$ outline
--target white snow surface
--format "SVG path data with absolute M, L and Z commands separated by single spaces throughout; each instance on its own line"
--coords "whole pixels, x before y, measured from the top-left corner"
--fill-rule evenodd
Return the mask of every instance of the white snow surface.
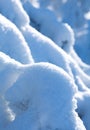
M 6 99 L 11 103 L 9 104 L 11 108 L 16 115 L 16 119 L 15 120 L 9 128 L 13 128 L 17 125 L 15 124 L 19 124 L 19 129 L 25 129 L 25 124 L 20 125 L 19 116 L 20 118 L 21 114 L 26 117 L 24 118 L 23 116 L 21 121 L 22 123 L 25 119 L 27 117 L 29 121 L 32 119 L 34 119 L 33 120 L 32 124 L 29 125 L 27 129 L 31 129 L 31 130 L 35 129 L 36 130 L 40 129 L 44 129 L 48 130 L 49 128 L 52 129 L 65 129 L 67 130 L 71 128 L 72 130 L 74 129 L 78 130 L 82 129 L 83 130 L 85 129 L 82 122 L 81 121 L 76 113 L 75 114 L 76 103 L 73 98 L 74 93 L 77 91 L 77 88 L 66 72 L 62 69 L 56 66 L 49 63 L 38 63 L 27 68 L 24 72 L 13 85 L 6 93 Z M 64 124 L 62 122 L 66 120 L 67 120 Z M 32 114 L 28 114 L 28 112 L 30 113 Z M 17 127 L 14 129 L 17 129 L 18 125 Z
M 0 16 L 0 20 L 1 18 L 0 23 L 0 51 L 4 52 L 5 53 L 16 60 L 20 61 L 22 63 L 26 63 L 24 64 L 30 63 L 34 62 L 33 61 L 30 50 L 23 36 L 16 26 L 3 16 L 1 14 Z
M 46 9 L 38 8 L 33 7 L 29 1 L 27 1 L 24 3 L 24 7 L 30 17 L 31 21 L 31 25 L 33 25 L 37 30 L 51 39 L 59 46 L 65 50 L 65 51 L 69 52 L 74 44 L 74 35 L 73 31 L 69 25 L 65 23 L 60 23 L 56 18 L 55 14 L 51 11 Z
M 90 43 L 89 37 L 90 31 L 90 23 L 89 18 L 85 18 L 85 14 L 87 14 L 90 9 L 87 3 L 89 3 L 90 3 L 90 0 L 86 2 L 80 0 L 79 2 L 76 0 L 58 0 L 54 1 L 50 0 L 0 0 L 0 130 L 65 130 L 90 130 L 90 64 L 90 55 L 89 57 Z
M 29 21 L 30 23 L 29 18 L 27 14 L 22 7 L 22 6 L 19 0 L 7 0 L 9 1 L 5 0 L 0 0 L 0 13 L 4 15 L 6 18 L 11 19 L 9 20 L 13 22 L 17 25 L 16 26 L 20 27 L 24 26 L 24 25 L 29 23 Z

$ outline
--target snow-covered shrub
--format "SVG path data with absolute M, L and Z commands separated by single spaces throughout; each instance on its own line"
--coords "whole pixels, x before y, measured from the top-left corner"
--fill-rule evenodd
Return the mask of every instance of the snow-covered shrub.
M 10 57 L 16 59 L 14 60 L 20 61 L 20 62 L 25 64 L 30 63 L 34 62 L 33 61 L 31 54 L 30 49 L 27 44 L 23 36 L 16 26 L 11 22 L 3 16 L 1 14 L 0 16 L 0 51 L 4 52 L 5 53 L 10 56 Z
M 1 52 L 0 53 L 0 128 L 1 130 L 6 128 L 8 124 L 9 123 L 10 123 L 15 119 L 15 115 L 12 110 L 8 107 L 8 103 L 4 97 L 4 95 L 8 88 L 10 88 L 13 84 L 18 78 L 23 71 L 23 67 L 22 64 L 21 64 L 13 59 L 12 59 L 8 56 L 5 54 Z
M 86 1 L 82 0 L 72 0 L 74 1 L 70 0 L 54 0 L 56 1 L 51 0 L 47 1 L 43 0 L 38 0 L 38 2 L 41 6 L 39 7 L 43 8 L 41 7 L 45 8 L 49 8 L 47 9 L 54 11 L 52 12 L 56 12 L 55 13 L 60 20 L 66 22 L 73 27 L 76 28 L 82 27 L 83 25 L 87 23 L 87 21 L 86 21 L 84 16 L 85 12 L 89 11 L 90 9 L 89 5 L 90 1 L 90 0 Z
M 83 121 L 84 124 L 86 128 L 86 130 L 90 130 L 90 122 L 89 124 L 90 118 L 90 90 L 83 92 L 79 92 L 76 96 L 78 104 L 78 106 L 77 111 L 80 117 Z
M 41 34 L 33 28 L 30 26 L 26 26 L 22 31 L 25 38 L 31 50 L 32 54 L 33 57 L 35 62 L 49 62 L 54 64 L 60 67 L 61 67 L 70 74 L 71 74 L 70 69 L 68 63 L 69 65 L 68 55 L 60 48 L 52 41 L 48 38 Z
M 76 61 L 74 60 L 73 60 L 73 56 L 71 57 L 67 56 L 69 55 L 67 54 L 58 46 L 48 38 L 41 34 L 33 28 L 30 26 L 26 26 L 28 27 L 25 27 L 22 31 L 25 38 L 27 42 L 30 47 L 32 53 L 33 59 L 34 57 L 35 62 L 47 62 L 52 63 L 62 68 L 67 72 L 69 72 L 67 73 L 75 79 L 73 80 L 77 80 L 77 76 L 79 76 L 81 80 L 82 80 L 85 85 L 89 87 L 90 82 L 90 78 L 87 74 L 86 72 L 85 74 L 79 65 L 80 64 L 84 67 L 83 69 L 87 68 L 87 72 L 88 70 L 89 72 L 90 68 L 83 65 L 82 62 L 77 64 L 77 62 L 81 62 L 77 59 Z M 74 54 L 71 55 L 75 55 L 74 59 L 78 58 L 76 56 L 75 54 Z
M 16 118 L 14 122 L 10 125 L 8 127 L 9 130 L 13 129 L 14 130 L 14 128 L 18 130 L 20 129 L 25 130 L 25 127 L 29 130 L 29 129 L 34 130 L 39 130 L 39 129 L 43 130 L 47 130 L 49 129 L 54 130 L 58 129 L 67 130 L 85 130 L 85 128 L 82 122 L 75 111 L 76 107 L 76 102 L 74 98 L 74 94 L 77 92 L 77 88 L 72 80 L 68 74 L 60 68 L 54 65 L 47 63 L 39 63 L 27 67 L 25 71 L 24 72 L 7 92 L 6 94 L 6 98 L 10 103 L 9 105 L 11 109 L 15 112 L 16 116 Z M 28 124 L 28 128 L 24 125 L 26 124 L 24 123 Z M 20 107 L 20 104 L 22 104 L 22 107 Z M 20 125 L 20 122 L 22 122 L 22 125 Z M 23 113 L 21 116 L 21 112 L 23 112 Z M 26 109 L 25 106 L 25 104 L 26 105 Z M 24 111 L 23 110 L 25 107 Z M 26 122 L 27 119 L 27 123 Z
M 8 88 L 12 86 L 13 83 L 16 82 L 16 81 L 21 73 L 22 73 L 22 64 L 21 64 L 13 59 L 12 59 L 8 56 L 5 54 L 1 52 L 0 53 L 0 95 L 3 95 Z
M 90 30 L 88 19 L 89 21 L 89 17 L 87 18 L 85 13 L 90 10 L 90 8 L 87 4 L 87 1 L 79 0 L 54 0 L 56 1 L 50 0 L 1 0 L 0 3 L 0 130 L 64 130 L 89 130 L 90 128 L 89 122 L 90 118 L 89 102 L 90 94 L 90 66 L 85 64 L 78 56 L 74 49 L 74 48 L 79 52 L 83 59 L 89 63 L 89 38 Z M 88 0 L 88 5 L 90 2 L 90 0 Z M 73 29 L 70 27 L 72 25 Z M 70 25 L 69 27 L 68 22 Z M 80 53 L 85 52 L 82 54 Z
M 27 14 L 22 7 L 21 2 L 20 4 L 20 0 L 0 0 L 0 13 L 2 14 L 9 19 L 14 23 L 17 24 L 15 25 L 19 27 L 19 28 L 29 23 L 29 18 Z
M 24 6 L 25 9 L 30 17 L 31 21 L 31 25 L 34 27 L 40 32 L 51 39 L 62 48 L 66 51 L 69 52 L 70 52 L 70 51 L 72 48 L 74 44 L 74 33 L 70 26 L 67 24 L 62 23 L 58 21 L 55 15 L 52 11 L 45 9 L 41 8 L 37 8 L 33 7 L 29 1 L 26 1 L 23 6 Z

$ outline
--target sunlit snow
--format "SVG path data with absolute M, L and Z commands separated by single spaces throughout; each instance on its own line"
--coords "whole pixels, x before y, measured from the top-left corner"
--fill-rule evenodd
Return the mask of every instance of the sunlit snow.
M 90 130 L 90 65 L 90 15 L 90 0 L 86 1 L 80 0 L 55 0 L 57 1 L 49 0 L 0 0 L 0 130 Z

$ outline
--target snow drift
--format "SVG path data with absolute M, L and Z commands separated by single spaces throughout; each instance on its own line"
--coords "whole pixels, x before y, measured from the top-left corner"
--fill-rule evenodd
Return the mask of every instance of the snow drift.
M 89 9 L 89 8 L 85 2 L 85 6 L 82 1 L 77 2 L 77 0 L 71 1 L 72 0 L 64 1 L 65 0 L 60 1 L 56 0 L 55 2 L 51 0 L 47 1 L 42 0 L 20 0 L 1 0 L 0 3 L 0 130 L 59 130 L 90 130 L 90 124 L 89 126 L 90 116 L 89 104 L 90 96 L 90 66 L 85 63 L 89 63 L 89 57 L 85 54 L 89 54 L 89 30 L 90 24 L 84 16 Z M 83 51 L 82 59 L 87 62 L 84 63 L 78 55 L 77 52 L 82 53 Z M 68 10 L 71 5 L 73 6 L 72 12 Z M 78 9 L 77 7 L 82 7 L 83 10 Z M 82 46 L 81 42 L 82 43 L 87 46 Z M 69 15 L 70 17 L 75 19 L 69 19 Z M 76 20 L 78 15 L 78 22 Z M 84 33 L 87 31 L 88 33 Z M 82 50 L 79 49 L 82 48 Z
M 29 63 L 32 63 L 33 61 L 30 50 L 24 38 L 21 33 L 16 26 L 3 16 L 1 14 L 0 16 L 0 20 L 1 18 L 0 23 L 0 51 L 4 52 L 5 53 L 16 60 L 20 61 L 22 63 L 27 63 L 25 64 Z

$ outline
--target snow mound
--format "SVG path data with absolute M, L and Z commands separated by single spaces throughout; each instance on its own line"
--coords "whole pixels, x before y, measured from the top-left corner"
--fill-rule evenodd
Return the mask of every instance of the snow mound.
M 52 11 L 42 8 L 37 8 L 33 7 L 29 1 L 25 1 L 23 5 L 25 9 L 30 17 L 31 21 L 31 25 L 34 27 L 40 32 L 51 39 L 58 45 L 64 49 L 65 51 L 69 52 L 74 44 L 75 39 L 74 38 L 74 33 L 71 27 L 67 24 L 62 23 L 58 21 L 55 15 Z
M 33 28 L 34 27 L 29 26 L 25 26 L 22 30 L 22 32 L 27 42 L 29 47 L 30 47 L 32 54 L 33 57 L 35 62 L 48 62 L 56 65 L 62 68 L 66 71 L 71 75 L 72 75 L 70 70 L 69 65 L 68 55 L 59 47 L 51 40 L 47 37 L 43 35 Z
M 23 67 L 22 64 L 21 64 L 13 59 L 12 59 L 8 56 L 2 52 L 0 52 L 0 129 L 3 129 L 3 127 L 6 127 L 8 123 L 9 123 L 15 119 L 15 115 L 12 111 L 8 106 L 8 103 L 4 97 L 4 95 L 8 88 L 10 88 L 13 84 L 18 78 L 23 71 Z
M 89 64 L 90 61 L 89 56 L 90 53 L 89 48 L 90 21 L 85 17 L 90 9 L 89 5 L 89 1 L 85 2 L 80 0 L 54 0 L 56 1 L 48 0 L 0 0 L 0 130 L 65 130 L 90 130 L 90 124 L 89 126 L 90 116 L 90 106 L 89 108 L 90 100 L 90 66 L 84 63 L 83 61 Z M 74 49 L 77 51 L 81 58 L 80 59 Z M 70 27 L 72 25 L 73 29 Z M 70 25 L 69 27 L 68 22 Z M 83 60 L 82 62 L 81 57 Z
M 90 118 L 90 90 L 86 91 L 82 93 L 82 92 L 77 93 L 76 97 L 78 104 L 78 106 L 77 111 L 80 117 L 83 121 L 84 124 L 86 128 L 86 130 L 89 130 L 90 128 L 90 122 L 89 124 Z
M 22 7 L 20 0 L 7 0 L 9 1 L 5 0 L 0 0 L 0 13 L 4 15 L 5 17 L 9 19 L 14 23 L 17 24 L 15 25 L 19 27 L 19 28 L 29 23 L 29 18 L 27 14 Z
M 0 96 L 4 94 L 7 89 L 11 86 L 12 86 L 12 85 L 17 79 L 21 73 L 22 71 L 21 66 L 22 68 L 22 64 L 21 64 L 13 59 L 12 59 L 8 56 L 5 54 L 1 52 L 0 53 Z
M 30 63 L 34 62 L 33 61 L 30 50 L 24 38 L 21 33 L 16 26 L 3 16 L 1 14 L 0 16 L 0 51 L 4 52 L 5 53 L 10 56 L 10 57 L 16 59 L 14 60 L 20 61 L 20 62 L 25 64 Z
M 72 80 L 66 72 L 62 69 L 54 65 L 47 63 L 39 63 L 26 67 L 26 68 L 24 72 L 13 85 L 7 92 L 6 94 L 6 98 L 9 102 L 9 105 L 16 115 L 16 119 L 8 126 L 7 130 L 17 129 L 18 130 L 20 129 L 25 130 L 26 126 L 27 130 L 31 129 L 32 130 L 36 130 L 40 129 L 45 130 L 51 129 L 52 130 L 58 129 L 73 130 L 85 130 L 85 128 L 82 122 L 79 118 L 75 111 L 76 107 L 76 102 L 74 99 L 74 94 L 77 92 L 77 88 Z M 24 124 L 28 124 L 28 128 L 26 125 Z M 22 115 L 20 114 L 23 113 Z M 21 124 L 22 121 L 22 126 Z
M 79 89 L 81 89 L 81 88 L 80 86 L 82 86 L 82 87 L 83 90 L 83 87 L 85 88 L 86 88 L 87 85 L 89 88 L 90 86 L 90 79 L 89 75 L 86 74 L 88 73 L 84 73 L 84 72 L 77 62 L 78 61 L 74 61 L 73 58 L 72 58 L 74 54 L 72 54 L 72 57 L 67 54 L 68 53 L 66 53 L 58 46 L 52 41 L 48 38 L 41 34 L 33 28 L 31 26 L 27 26 L 23 28 L 22 32 L 31 50 L 32 54 L 33 57 L 35 62 L 48 62 L 56 65 L 62 68 L 73 78 L 72 81 L 74 78 L 75 83 L 80 87 Z M 83 82 L 86 86 L 84 87 L 84 86 L 80 85 L 82 83 L 79 82 Z M 77 80 L 77 77 L 81 78 L 79 79 L 81 80 Z M 71 52 L 71 54 L 73 50 L 72 48 Z M 90 68 L 88 68 L 88 72 L 90 69 Z M 77 58 L 75 55 L 75 59 Z M 80 64 L 82 65 L 82 61 Z

